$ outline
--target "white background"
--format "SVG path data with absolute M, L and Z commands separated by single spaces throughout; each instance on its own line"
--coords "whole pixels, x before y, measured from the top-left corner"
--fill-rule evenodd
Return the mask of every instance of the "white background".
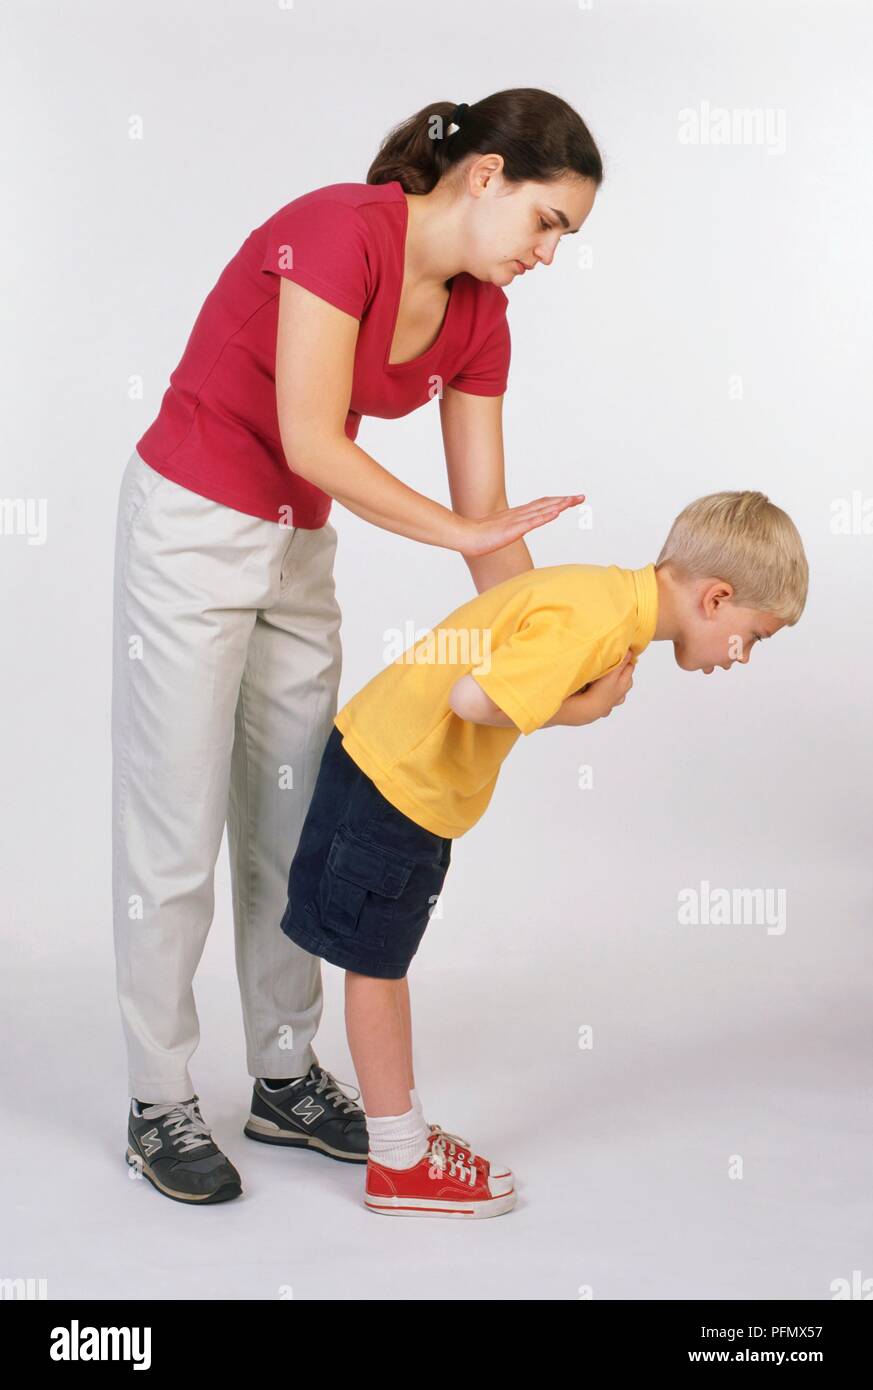
M 49 1296 L 309 1298 L 618 1299 L 833 1298 L 835 1280 L 873 1276 L 870 1206 L 870 535 L 833 533 L 834 504 L 870 501 L 871 9 L 860 3 L 570 3 L 294 3 L 28 3 L 6 0 L 2 67 L 2 496 L 47 499 L 46 544 L 0 534 L 3 617 L 3 1102 L 6 1125 L 1 1276 L 47 1278 Z M 521 1187 L 517 1209 L 494 1222 L 378 1221 L 361 1206 L 362 1169 L 246 1142 L 248 1100 L 225 850 L 218 864 L 216 917 L 195 985 L 203 1037 L 192 1067 L 207 1122 L 244 1177 L 244 1200 L 192 1212 L 129 1180 L 124 1160 L 126 1077 L 115 992 L 110 903 L 111 583 L 117 489 L 132 446 L 151 422 L 204 297 L 250 230 L 295 195 L 335 181 L 360 181 L 389 127 L 432 100 L 470 101 L 518 84 L 552 89 L 579 109 L 603 151 L 607 177 L 585 228 L 509 292 L 513 356 L 504 416 L 509 502 L 582 490 L 592 505 L 591 531 L 571 511 L 528 539 L 535 565 L 581 561 L 637 567 L 654 560 L 676 513 L 694 497 L 720 489 L 759 488 L 789 512 L 803 536 L 812 575 L 804 617 L 728 673 L 682 673 L 667 642 L 646 650 L 625 705 L 593 728 L 544 730 L 517 742 L 484 820 L 456 844 L 440 907 L 411 971 L 419 1091 L 428 1116 L 514 1167 Z M 431 626 L 474 592 L 461 557 L 377 530 L 335 504 L 344 649 L 341 703 L 378 670 L 388 629 Z M 448 503 L 436 403 L 399 422 L 364 420 L 359 443 L 414 488 Z M 678 925 L 678 894 L 702 885 L 786 892 L 787 927 Z M 701 105 L 784 111 L 785 149 L 681 143 L 679 111 Z M 342 973 L 327 965 L 318 1058 L 342 1080 L 354 1081 L 342 1026 Z M 128 398 L 133 375 L 144 377 L 144 400 Z M 593 768 L 594 788 L 579 789 L 580 764 Z

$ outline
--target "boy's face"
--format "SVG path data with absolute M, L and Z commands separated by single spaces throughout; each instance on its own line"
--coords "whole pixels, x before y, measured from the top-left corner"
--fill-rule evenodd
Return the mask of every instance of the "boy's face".
M 674 653 L 677 664 L 685 671 L 701 670 L 707 675 L 712 674 L 716 666 L 728 671 L 735 662 L 747 663 L 754 644 L 775 634 L 786 624 L 771 613 L 738 606 L 732 602 L 733 588 L 727 581 L 713 580 L 681 586 L 679 625 L 680 635 L 674 639 Z

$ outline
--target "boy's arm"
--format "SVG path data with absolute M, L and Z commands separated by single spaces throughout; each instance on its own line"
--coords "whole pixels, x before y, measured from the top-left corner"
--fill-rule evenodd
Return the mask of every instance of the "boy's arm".
M 514 721 L 488 696 L 472 675 L 468 673 L 458 679 L 450 690 L 449 701 L 450 707 L 459 717 L 472 722 L 499 727 L 516 728 Z M 583 687 L 586 693 L 572 695 L 565 699 L 552 717 L 543 724 L 542 728 L 559 725 L 579 726 L 593 722 L 602 716 L 588 696 L 588 687 Z

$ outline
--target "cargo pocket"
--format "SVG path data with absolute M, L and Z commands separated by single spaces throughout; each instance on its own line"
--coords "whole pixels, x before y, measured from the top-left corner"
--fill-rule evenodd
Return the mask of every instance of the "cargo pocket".
M 408 883 L 413 866 L 411 862 L 361 838 L 343 826 L 339 826 L 333 836 L 317 891 L 318 908 L 323 925 L 342 935 L 355 937 L 375 947 L 384 946 L 390 927 L 396 903 Z
M 390 942 L 397 954 L 411 957 L 415 952 L 437 906 L 449 865 L 442 854 L 439 859 L 415 865 L 410 885 L 402 900 L 398 903 L 390 925 Z

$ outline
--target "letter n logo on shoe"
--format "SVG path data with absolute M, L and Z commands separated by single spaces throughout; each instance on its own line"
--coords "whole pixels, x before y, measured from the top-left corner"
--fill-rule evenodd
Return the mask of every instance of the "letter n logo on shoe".
M 311 1097 L 304 1097 L 292 1107 L 292 1113 L 299 1116 L 303 1123 L 310 1125 L 320 1116 L 324 1113 L 324 1107 L 317 1104 Z
M 162 1147 L 162 1142 L 156 1127 L 141 1136 L 141 1142 L 145 1151 L 146 1157 L 150 1157 L 151 1155 Z

